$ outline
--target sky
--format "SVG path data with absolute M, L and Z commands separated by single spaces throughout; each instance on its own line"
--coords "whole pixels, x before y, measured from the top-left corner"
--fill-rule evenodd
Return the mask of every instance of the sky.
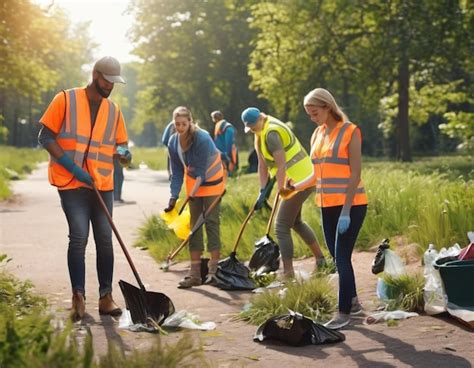
M 67 13 L 69 18 L 72 22 L 91 21 L 90 28 L 90 36 L 98 46 L 94 55 L 96 59 L 106 55 L 115 56 L 121 63 L 136 60 L 135 56 L 131 55 L 132 45 L 126 36 L 128 31 L 132 26 L 133 18 L 130 14 L 124 14 L 130 1 L 126 0 L 54 0 L 54 5 L 63 8 Z M 36 3 L 43 7 L 50 5 L 53 0 L 32 0 Z

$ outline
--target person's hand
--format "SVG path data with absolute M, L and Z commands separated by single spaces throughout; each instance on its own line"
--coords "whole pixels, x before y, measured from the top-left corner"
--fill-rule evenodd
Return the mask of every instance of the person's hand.
M 126 148 L 121 146 L 117 146 L 117 152 L 120 156 L 119 160 L 122 165 L 128 165 L 130 164 L 132 159 L 132 155 L 130 151 Z
M 264 204 L 266 197 L 266 188 L 261 188 L 260 191 L 254 206 L 254 210 L 258 210 L 261 209 Z
M 169 212 L 173 210 L 176 204 L 177 200 L 176 198 L 170 198 L 168 205 L 164 210 L 164 212 Z
M 339 234 L 341 234 L 345 233 L 348 229 L 351 221 L 350 216 L 346 215 L 341 215 L 339 218 L 337 228 Z
M 72 170 L 72 173 L 77 179 L 78 180 L 90 186 L 92 186 L 93 182 L 93 180 L 89 173 L 81 168 L 79 166 L 75 165 Z
M 279 192 L 280 196 L 285 199 L 286 199 L 294 193 L 294 190 L 290 188 L 284 187 L 279 190 Z
M 293 190 L 295 190 L 294 181 L 290 178 L 288 178 L 285 187 L 286 185 L 286 188 Z

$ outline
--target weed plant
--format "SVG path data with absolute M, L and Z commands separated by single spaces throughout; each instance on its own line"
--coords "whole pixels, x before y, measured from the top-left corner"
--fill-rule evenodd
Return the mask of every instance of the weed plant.
M 406 274 L 396 277 L 387 274 L 382 276 L 383 280 L 387 286 L 387 295 L 390 299 L 387 306 L 387 310 L 391 311 L 396 310 L 403 310 L 409 312 L 422 312 L 424 309 L 424 299 L 423 295 L 424 281 L 424 276 L 420 273 L 416 273 L 412 275 Z
M 309 281 L 298 280 L 292 283 L 287 283 L 282 291 L 273 289 L 254 295 L 250 300 L 250 306 L 238 314 L 237 318 L 248 322 L 255 325 L 261 324 L 269 318 L 281 314 L 287 313 L 289 309 L 300 313 L 310 318 L 321 322 L 327 320 L 330 314 L 334 311 L 336 303 L 336 297 L 334 293 L 333 288 L 329 283 L 327 277 L 312 277 Z

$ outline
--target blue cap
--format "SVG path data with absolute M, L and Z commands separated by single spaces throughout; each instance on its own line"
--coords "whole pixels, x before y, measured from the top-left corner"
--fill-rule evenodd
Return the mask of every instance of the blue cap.
M 249 107 L 242 112 L 241 117 L 242 122 L 246 125 L 245 130 L 246 134 L 251 129 L 249 127 L 255 126 L 257 122 L 261 112 L 258 108 L 254 107 Z

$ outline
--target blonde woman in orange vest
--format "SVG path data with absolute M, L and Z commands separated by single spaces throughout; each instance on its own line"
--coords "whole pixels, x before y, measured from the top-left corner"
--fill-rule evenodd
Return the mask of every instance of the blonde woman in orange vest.
M 171 196 L 166 212 L 171 211 L 175 206 L 184 180 L 187 195 L 191 199 L 189 203 L 191 219 L 191 228 L 200 216 L 225 190 L 224 172 L 221 160 L 221 156 L 208 132 L 199 128 L 194 122 L 190 110 L 180 105 L 173 112 L 173 119 L 176 131 L 169 140 L 168 147 L 172 173 L 170 186 Z M 218 204 L 206 218 L 205 224 L 208 241 L 208 250 L 211 256 L 208 267 L 209 271 L 206 283 L 213 283 L 220 255 L 220 205 Z M 187 276 L 179 282 L 178 288 L 188 288 L 201 285 L 201 256 L 204 249 L 202 228 L 194 233 L 189 243 L 191 262 L 190 270 Z
M 92 74 L 92 82 L 85 88 L 76 88 L 60 92 L 54 98 L 40 120 L 42 127 L 38 138 L 39 142 L 50 154 L 49 171 L 49 182 L 58 188 L 61 204 L 69 225 L 68 265 L 73 295 L 72 300 L 72 318 L 76 320 L 83 318 L 85 311 L 85 251 L 89 233 L 90 223 L 92 223 L 97 254 L 97 269 L 99 285 L 99 313 L 117 316 L 121 314 L 121 310 L 115 303 L 112 297 L 112 286 L 114 259 L 112 240 L 112 230 L 92 188 L 93 184 L 97 187 L 109 210 L 112 214 L 114 185 L 113 176 L 113 154 L 118 153 L 125 161 L 130 162 L 131 156 L 127 144 L 128 138 L 122 114 L 118 106 L 108 99 L 115 83 L 125 83 L 120 75 L 121 69 L 119 62 L 113 57 L 104 57 L 95 63 Z
M 311 156 L 315 170 L 316 180 L 316 203 L 321 209 L 324 234 L 329 251 L 335 260 L 339 276 L 339 310 L 325 326 L 334 329 L 339 329 L 350 323 L 350 315 L 362 314 L 362 307 L 358 300 L 354 273 L 351 261 L 352 254 L 357 237 L 366 215 L 367 207 L 367 198 L 361 178 L 361 134 L 359 128 L 354 124 L 350 122 L 333 97 L 326 89 L 318 88 L 306 94 L 304 101 L 304 107 L 311 120 L 318 125 L 311 139 Z

